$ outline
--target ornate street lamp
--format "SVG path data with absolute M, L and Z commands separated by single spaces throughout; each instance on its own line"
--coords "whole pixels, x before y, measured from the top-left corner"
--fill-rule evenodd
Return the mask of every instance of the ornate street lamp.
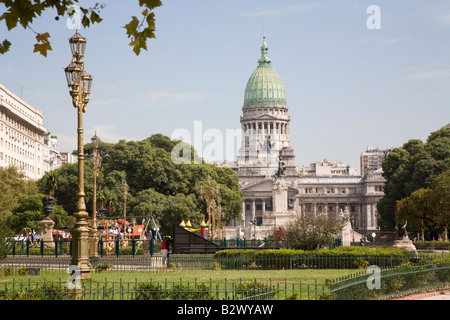
M 216 220 L 221 220 L 222 211 L 220 204 L 220 188 L 219 184 L 214 187 L 211 186 L 211 178 L 208 174 L 207 181 L 206 191 L 201 184 L 199 191 L 202 198 L 206 200 L 208 217 L 208 221 L 210 222 L 209 229 L 209 234 L 208 238 L 211 239 L 216 235 Z
M 102 162 L 102 158 L 99 153 L 98 148 L 99 150 L 99 144 L 100 140 L 96 134 L 91 138 L 91 143 L 93 148 L 93 152 L 90 158 L 92 166 L 93 176 L 93 199 L 92 218 L 92 222 L 90 236 L 90 256 L 96 257 L 98 256 L 98 252 L 97 248 L 98 244 L 97 225 L 97 215 L 96 211 L 97 211 L 96 205 L 97 197 L 97 179 Z
M 86 111 L 86 107 L 89 100 L 88 96 L 90 93 L 92 82 L 92 78 L 85 70 L 83 60 L 86 44 L 86 39 L 81 36 L 77 30 L 74 36 L 69 39 L 70 46 L 72 54 L 72 61 L 65 69 L 65 73 L 73 105 L 78 110 L 78 125 L 77 129 L 78 141 L 78 185 L 76 213 L 73 214 L 76 219 L 73 229 L 71 231 L 73 240 L 73 244 L 71 265 L 75 265 L 79 267 L 80 275 L 80 279 L 85 279 L 90 278 L 91 264 L 89 258 L 89 228 L 87 220 L 88 214 L 86 210 L 84 186 L 84 157 L 83 134 L 83 127 L 82 114 Z
M 128 193 L 128 189 L 129 187 L 125 179 L 123 182 L 124 193 L 123 196 L 124 202 L 124 206 L 123 231 L 123 239 L 125 240 L 127 228 L 126 217 L 126 204 Z

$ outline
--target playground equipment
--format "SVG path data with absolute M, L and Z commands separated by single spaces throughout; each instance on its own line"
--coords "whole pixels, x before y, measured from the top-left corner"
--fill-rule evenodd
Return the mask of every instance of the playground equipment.
M 205 223 L 203 219 L 200 226 L 200 228 L 192 228 L 192 226 L 190 220 L 187 220 L 189 221 L 185 223 L 184 220 L 180 223 L 179 227 L 183 228 L 188 231 L 195 233 L 199 233 L 202 238 L 204 239 L 208 239 L 208 234 L 209 230 L 208 225 L 209 225 L 209 221 L 208 219 L 208 223 Z
M 123 217 L 100 217 L 98 225 L 103 225 L 103 230 L 99 229 L 99 238 L 104 237 L 105 241 L 103 243 L 106 250 L 106 256 L 111 251 L 115 250 L 118 239 L 120 246 L 124 247 L 128 246 L 130 242 L 137 244 L 134 248 L 134 254 L 144 242 L 147 233 L 150 231 L 151 224 L 152 222 L 155 230 L 156 230 L 156 234 L 161 242 L 162 238 L 159 232 L 159 229 L 156 224 L 153 216 L 129 216 L 125 219 Z M 129 221 L 125 220 L 127 219 L 135 219 L 141 217 L 144 224 L 133 224 L 133 228 Z M 133 241 L 135 240 L 142 240 L 140 241 Z
M 29 240 L 31 245 L 35 247 L 39 246 L 40 240 L 40 235 L 37 234 L 29 228 L 24 227 L 18 236 L 14 237 L 16 247 L 17 246 L 19 246 L 23 244 L 23 242 Z

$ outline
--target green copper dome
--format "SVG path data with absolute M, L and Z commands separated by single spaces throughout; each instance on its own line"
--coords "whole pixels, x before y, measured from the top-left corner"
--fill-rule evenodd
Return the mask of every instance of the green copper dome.
M 276 71 L 271 67 L 271 60 L 267 57 L 268 47 L 263 36 L 263 44 L 261 47 L 261 57 L 258 61 L 258 66 L 249 79 L 246 86 L 244 97 L 244 107 L 261 105 L 266 106 L 286 106 L 285 89 L 280 77 Z

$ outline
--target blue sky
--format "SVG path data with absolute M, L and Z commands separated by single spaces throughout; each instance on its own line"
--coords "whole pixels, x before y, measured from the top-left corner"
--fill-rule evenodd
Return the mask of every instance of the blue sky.
M 326 1 L 248 0 L 181 0 L 163 1 L 163 6 L 156 10 L 156 38 L 148 42 L 149 51 L 142 51 L 138 57 L 132 51 L 122 26 L 141 11 L 137 0 L 127 1 L 108 1 L 101 14 L 103 22 L 79 31 L 87 40 L 86 69 L 94 78 L 90 103 L 84 116 L 85 141 L 89 141 L 95 131 L 102 141 L 140 140 L 159 132 L 169 136 L 177 129 L 186 129 L 194 134 L 194 121 L 202 121 L 202 130 L 217 129 L 224 133 L 228 129 L 238 129 L 246 82 L 256 67 L 260 52 L 264 20 L 270 60 L 284 83 L 291 122 L 291 143 L 295 151 L 297 165 L 301 166 L 325 159 L 341 161 L 359 170 L 359 156 L 369 145 L 382 148 L 397 147 L 410 139 L 426 140 L 429 134 L 450 122 L 450 2 L 446 0 L 330 0 Z M 65 19 L 55 20 L 53 12 L 47 12 L 33 24 L 33 29 L 40 32 L 50 31 L 53 50 L 46 59 L 33 51 L 35 33 L 20 27 L 8 32 L 4 23 L 0 24 L 0 39 L 8 38 L 13 44 L 9 53 L 0 57 L 0 82 L 31 105 L 44 113 L 44 126 L 58 138 L 61 152 L 76 149 L 76 111 L 72 106 L 63 70 L 70 62 L 71 56 L 68 41 L 75 31 L 68 28 Z M 370 30 L 365 23 L 371 15 L 366 12 L 369 5 L 378 5 L 381 11 L 381 29 Z

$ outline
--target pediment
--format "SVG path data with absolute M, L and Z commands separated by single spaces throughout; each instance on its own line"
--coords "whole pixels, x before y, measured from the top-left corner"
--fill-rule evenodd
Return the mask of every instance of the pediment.
M 255 119 L 258 120 L 267 120 L 269 121 L 274 120 L 278 120 L 278 118 L 274 116 L 267 114 L 261 114 L 263 115 L 256 116 Z
M 264 179 L 254 182 L 247 183 L 243 185 L 242 184 L 241 191 L 250 192 L 272 192 L 273 179 Z
M 272 192 L 273 185 L 275 180 L 268 178 L 254 182 L 246 183 L 240 186 L 242 187 L 240 188 L 242 192 Z M 291 193 L 296 193 L 300 190 L 299 189 L 293 186 L 291 182 L 288 185 L 288 192 Z

